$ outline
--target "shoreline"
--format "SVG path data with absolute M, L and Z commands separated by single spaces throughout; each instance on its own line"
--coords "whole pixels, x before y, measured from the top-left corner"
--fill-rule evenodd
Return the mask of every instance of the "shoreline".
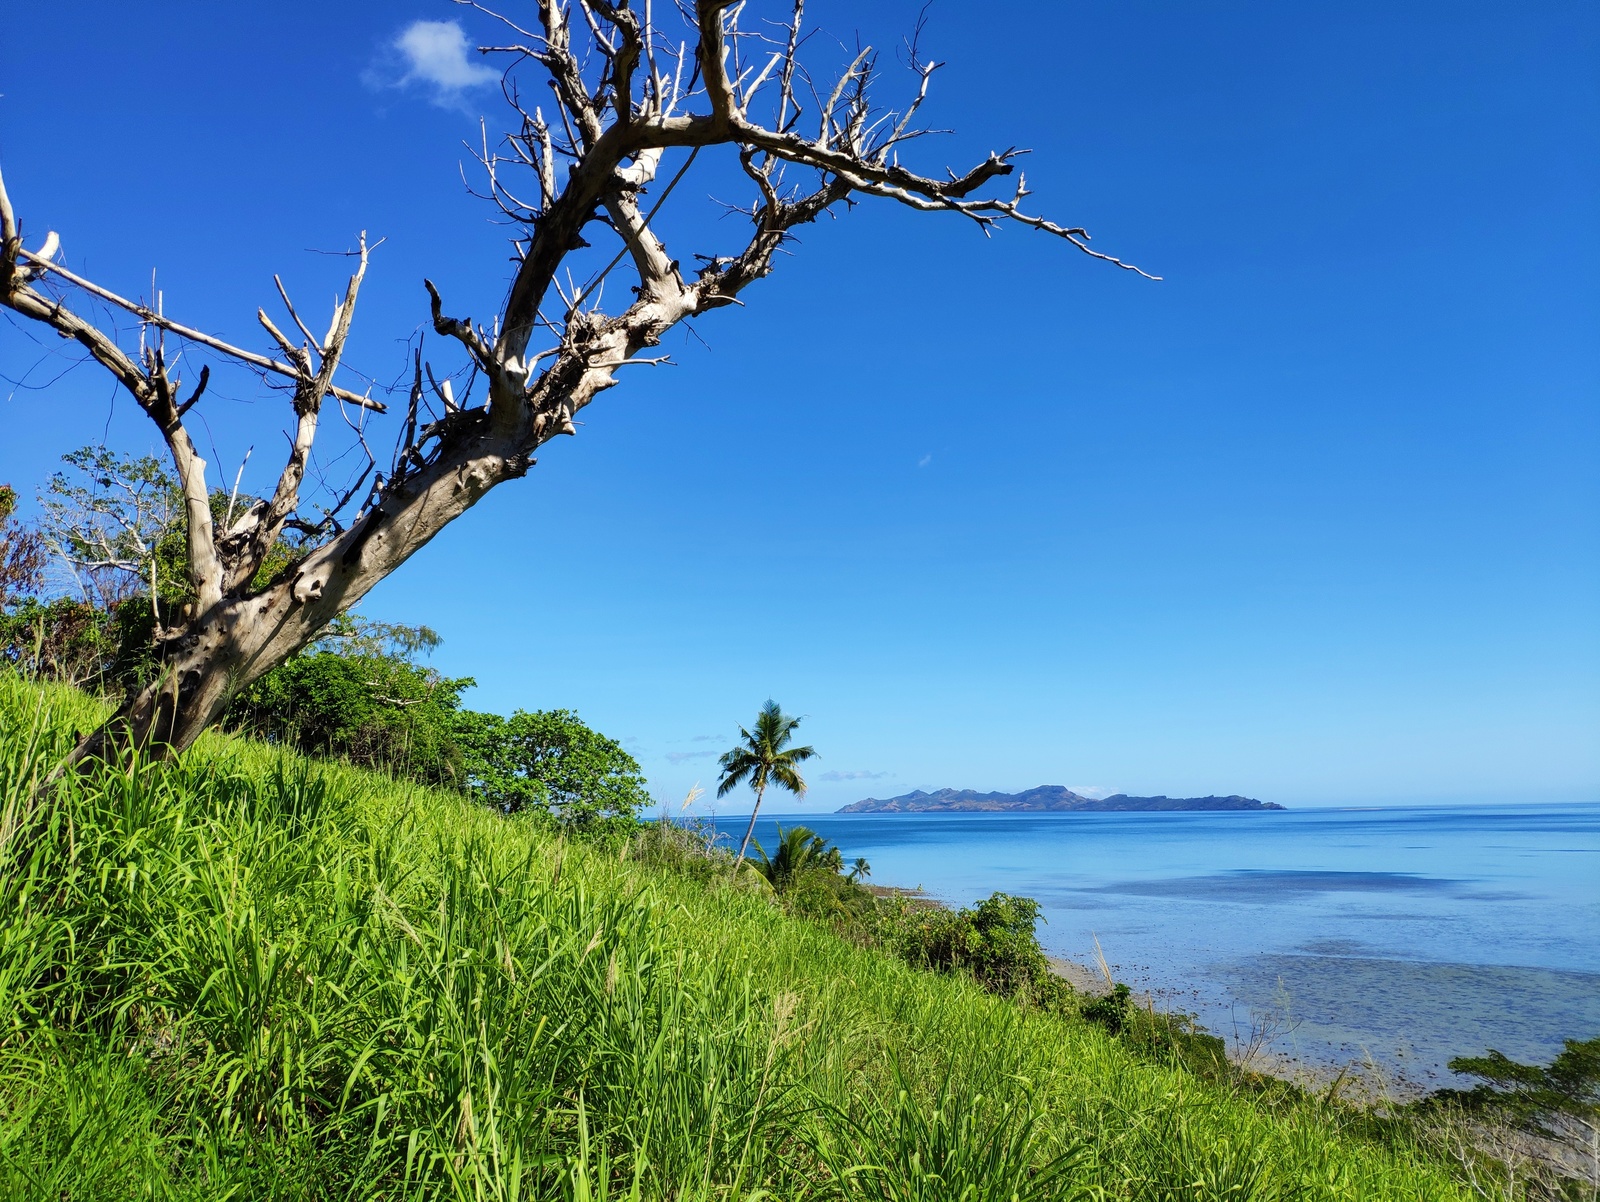
M 1387 1071 L 1369 1056 L 1364 1062 L 1308 1059 L 1273 1047 L 1274 1039 L 1257 1046 L 1242 1046 L 1238 1038 L 1198 1025 L 1197 1029 L 1222 1040 L 1228 1061 L 1242 1070 L 1289 1084 L 1309 1093 L 1322 1094 L 1328 1101 L 1344 1100 L 1367 1105 L 1401 1104 L 1419 1100 L 1434 1088 Z M 1045 958 L 1052 972 L 1066 982 L 1074 992 L 1090 999 L 1108 996 L 1116 983 L 1108 978 L 1109 970 L 1045 951 Z M 868 884 L 863 886 L 878 897 L 902 897 L 918 908 L 949 909 L 948 905 L 919 887 Z M 1147 990 L 1134 992 L 1133 1001 L 1141 1008 L 1151 1007 L 1169 1013 L 1188 1013 L 1164 1007 L 1154 992 Z

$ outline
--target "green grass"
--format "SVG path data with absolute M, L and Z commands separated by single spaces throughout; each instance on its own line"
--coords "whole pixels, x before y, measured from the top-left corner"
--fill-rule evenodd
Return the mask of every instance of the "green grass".
M 103 1198 L 858 1199 L 931 1202 L 1085 1198 L 1168 1200 L 1452 1199 L 1468 1193 L 1404 1133 L 1288 1092 L 1247 1092 L 1140 1059 L 1098 1028 L 992 997 L 965 980 L 919 972 L 782 913 L 770 900 L 624 860 L 618 850 L 565 843 L 531 821 L 502 818 L 459 799 L 238 740 L 209 735 L 174 768 L 132 764 L 41 791 L 39 785 L 96 708 L 79 694 L 0 679 L 0 1197 L 84 1201 Z

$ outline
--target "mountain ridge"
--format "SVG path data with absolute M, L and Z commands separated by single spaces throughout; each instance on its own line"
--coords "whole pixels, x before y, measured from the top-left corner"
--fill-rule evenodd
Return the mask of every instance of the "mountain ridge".
M 1015 794 L 944 788 L 933 792 L 919 790 L 887 799 L 867 798 L 840 808 L 836 813 L 1019 812 L 1114 812 L 1284 810 L 1284 806 L 1238 795 L 1173 798 L 1164 795 L 1138 797 L 1120 793 L 1104 798 L 1088 798 L 1063 786 L 1043 785 Z

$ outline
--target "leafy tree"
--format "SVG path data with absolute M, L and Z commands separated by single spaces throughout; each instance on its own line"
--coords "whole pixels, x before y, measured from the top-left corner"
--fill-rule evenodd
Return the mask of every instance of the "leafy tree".
M 638 763 L 618 742 L 588 727 L 572 710 L 526 711 L 518 710 L 509 717 L 468 711 L 457 715 L 456 732 L 463 758 L 465 787 L 475 796 L 501 812 L 542 811 L 569 826 L 589 827 L 613 820 L 631 824 L 650 799 Z
M 48 598 L 42 595 L 51 544 L 46 530 L 25 527 L 15 521 L 16 493 L 10 486 L 0 486 L 0 661 L 30 674 L 82 685 L 103 685 L 108 668 L 115 664 L 120 641 L 117 616 L 86 601 L 68 597 Z
M 1556 1115 L 1578 1119 L 1593 1131 L 1600 1120 L 1600 1036 L 1584 1041 L 1566 1039 L 1563 1049 L 1548 1065 L 1522 1064 L 1493 1049 L 1484 1056 L 1455 1058 L 1447 1064 L 1452 1072 L 1478 1078 L 1480 1083 L 1470 1090 L 1441 1090 L 1437 1096 L 1473 1105 L 1498 1107 L 1537 1129 L 1550 1133 L 1547 1120 Z
M 102 445 L 89 445 L 62 456 L 66 468 L 54 474 L 39 499 L 42 513 L 37 532 L 24 532 L 24 548 L 31 541 L 43 568 L 44 552 L 71 581 L 71 596 L 29 596 L 11 605 L 0 619 L 0 657 L 39 674 L 108 692 L 137 689 L 157 682 L 165 643 L 192 611 L 196 595 L 187 560 L 188 519 L 181 491 L 156 458 L 124 456 Z M 210 519 L 226 527 L 233 513 L 258 503 L 251 496 L 218 491 L 209 496 Z M 282 569 L 298 550 L 292 534 L 275 547 L 261 568 L 264 577 Z M 31 593 L 44 586 L 41 572 L 34 571 Z
M 181 546 L 173 548 L 168 536 L 178 528 L 183 512 L 183 496 L 175 481 L 156 458 L 123 456 L 102 445 L 89 445 L 63 455 L 70 472 L 56 471 L 41 498 L 41 537 L 60 565 L 69 573 L 84 600 L 108 612 L 140 593 L 159 604 L 164 592 L 177 601 L 188 574 Z M 167 540 L 169 553 L 160 556 L 157 549 Z
M 771 782 L 799 797 L 803 796 L 807 787 L 798 770 L 799 764 L 815 756 L 815 749 L 809 746 L 788 748 L 801 718 L 784 715 L 775 701 L 768 699 L 758 714 L 754 730 L 740 729 L 741 743 L 720 757 L 719 764 L 722 771 L 717 793 L 720 798 L 747 780 L 756 796 L 755 804 L 734 865 L 735 876 L 745 858 L 765 791 Z

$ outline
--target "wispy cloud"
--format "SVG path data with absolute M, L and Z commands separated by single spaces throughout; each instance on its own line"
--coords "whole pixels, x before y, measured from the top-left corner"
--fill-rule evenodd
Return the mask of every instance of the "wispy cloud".
M 889 777 L 891 773 L 884 771 L 875 772 L 863 770 L 841 771 L 834 770 L 823 773 L 819 778 L 823 782 L 837 783 L 842 782 L 883 779 Z
M 665 754 L 666 760 L 673 765 L 677 765 L 694 760 L 714 758 L 717 754 L 714 750 L 699 751 L 669 752 Z
M 363 83 L 376 90 L 415 87 L 425 90 L 433 104 L 446 108 L 462 108 L 466 91 L 499 80 L 498 71 L 468 58 L 471 46 L 463 29 L 458 22 L 417 20 L 404 28 L 386 47 L 379 60 L 362 73 Z
M 932 461 L 933 455 L 930 453 L 922 456 L 917 463 L 918 468 L 923 468 L 929 465 Z
M 1107 787 L 1088 785 L 1071 785 L 1066 787 L 1072 792 L 1084 797 L 1095 798 L 1101 798 L 1112 795 L 1116 790 Z

